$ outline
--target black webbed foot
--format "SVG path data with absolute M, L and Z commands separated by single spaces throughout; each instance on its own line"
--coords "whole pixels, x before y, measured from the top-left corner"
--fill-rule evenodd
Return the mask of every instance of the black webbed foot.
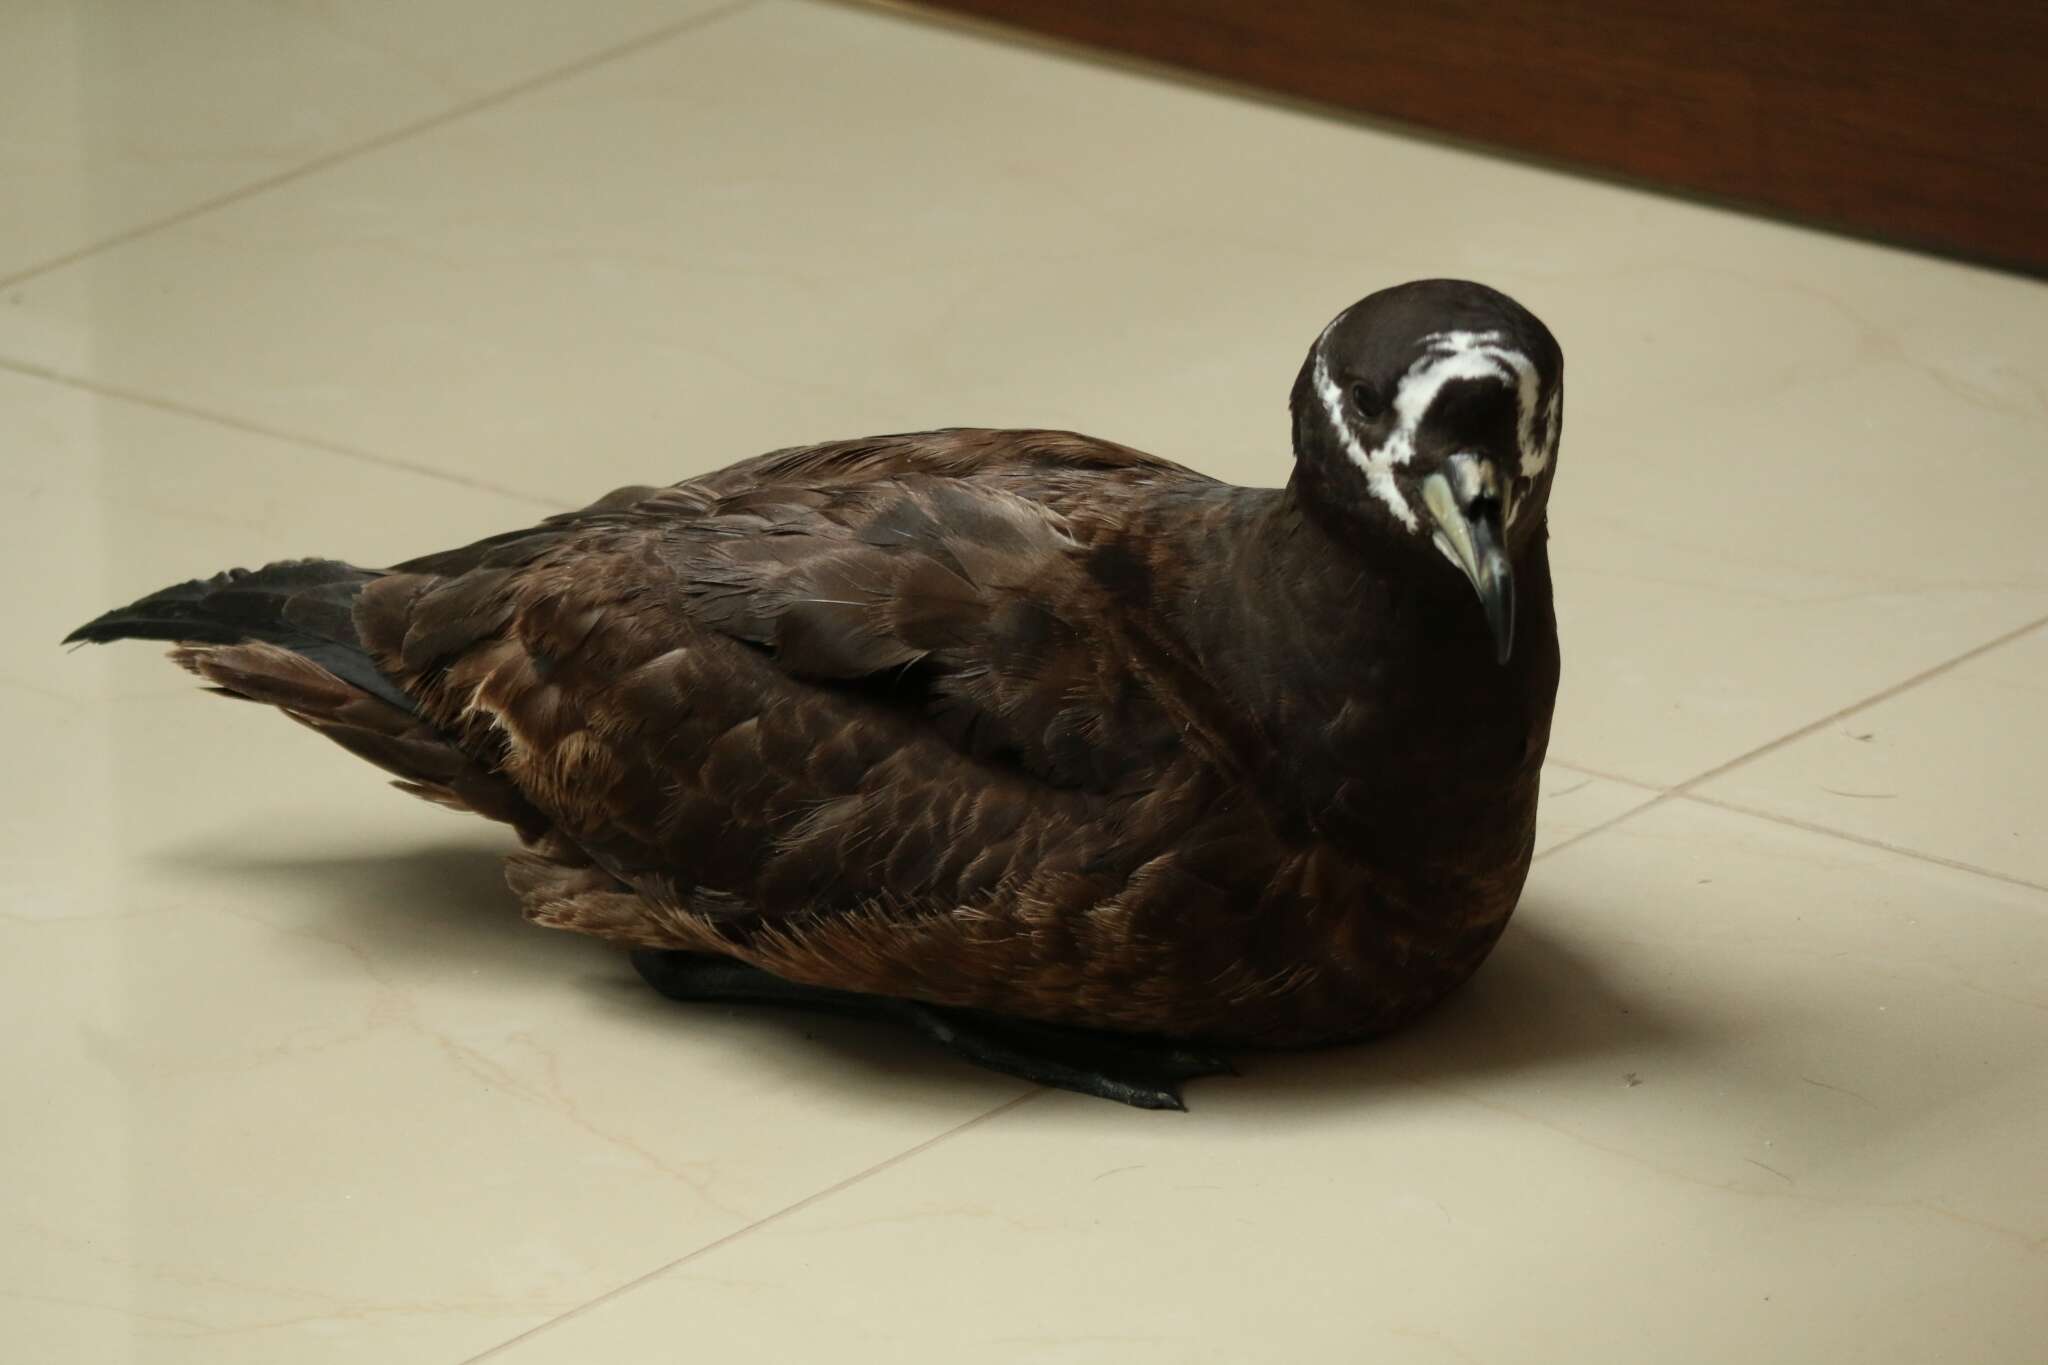
M 1180 1083 L 1195 1077 L 1234 1072 L 1234 1068 L 1220 1055 L 1166 1039 L 1015 1020 L 973 1011 L 891 1000 L 897 1016 L 967 1060 L 985 1068 L 1055 1087 L 1148 1109 L 1185 1110 Z
M 853 1017 L 887 1020 L 908 1026 L 979 1067 L 1141 1108 L 1185 1110 L 1179 1087 L 1186 1079 L 1234 1071 L 1228 1061 L 1215 1053 L 1169 1040 L 1011 1019 L 975 1011 L 803 985 L 727 958 L 679 951 L 641 950 L 630 955 L 635 969 L 657 992 L 676 1000 L 776 1005 Z

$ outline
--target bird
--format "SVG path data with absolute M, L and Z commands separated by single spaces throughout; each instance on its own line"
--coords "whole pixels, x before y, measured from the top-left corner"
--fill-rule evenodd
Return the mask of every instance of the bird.
M 948 428 L 779 449 L 676 484 L 623 487 L 578 511 L 381 569 L 313 557 L 181 583 L 99 616 L 66 641 L 155 640 L 217 692 L 272 706 L 388 772 L 407 793 L 508 824 L 521 837 L 506 874 L 528 920 L 620 944 L 645 982 L 676 1001 L 767 1004 L 899 1021 L 983 1068 L 1144 1108 L 1184 1109 L 1183 1082 L 1234 1069 L 1229 1053 L 1356 1042 L 1398 1027 L 1467 981 L 1503 933 L 1526 879 L 1560 668 L 1546 519 L 1561 433 L 1563 352 L 1546 326 L 1511 297 L 1471 280 L 1428 279 L 1381 289 L 1340 312 L 1311 344 L 1290 392 L 1292 468 L 1281 487 L 1239 487 L 1121 444 L 1060 430 Z

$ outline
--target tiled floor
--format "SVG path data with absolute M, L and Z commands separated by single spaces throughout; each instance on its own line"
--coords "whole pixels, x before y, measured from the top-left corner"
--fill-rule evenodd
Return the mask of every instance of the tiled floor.
M 2048 1333 L 2048 550 L 2048 288 L 1527 168 L 858 8 L 790 0 L 294 5 L 28 0 L 1 8 L 0 559 L 14 592 L 0 671 L 10 781 L 0 788 L 0 1085 L 0 1357 L 27 1362 L 887 1360 L 1054 1361 L 2038 1361 Z M 1285 390 L 1315 328 L 1368 288 L 1428 273 L 1483 277 L 1531 304 L 1565 341 L 1573 396 L 1554 515 L 1567 665 L 1538 866 L 1516 926 L 1471 990 L 1385 1046 L 1274 1060 L 1192 1087 L 1189 1116 L 1143 1115 L 970 1072 L 876 1031 L 664 1007 L 602 946 L 522 926 L 496 879 L 494 832 L 383 792 L 375 775 L 291 725 L 205 699 L 145 648 L 62 654 L 52 641 L 102 606 L 194 571 L 317 551 L 373 562 L 472 537 L 624 482 L 686 475 L 780 443 L 962 421 L 1080 426 L 1252 483 L 1285 477 Z

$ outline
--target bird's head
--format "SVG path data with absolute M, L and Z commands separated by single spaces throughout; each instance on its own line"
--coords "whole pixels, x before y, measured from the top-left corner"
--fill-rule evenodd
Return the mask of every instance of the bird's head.
M 1503 293 L 1469 281 L 1427 280 L 1379 291 L 1343 311 L 1324 329 L 1307 356 L 1292 394 L 1297 479 L 1307 495 L 1354 534 L 1392 543 L 1410 542 L 1431 561 L 1427 572 L 1462 572 L 1479 595 L 1502 664 L 1510 657 L 1514 628 L 1514 562 L 1524 548 L 1540 539 L 1562 422 L 1562 354 L 1544 323 Z

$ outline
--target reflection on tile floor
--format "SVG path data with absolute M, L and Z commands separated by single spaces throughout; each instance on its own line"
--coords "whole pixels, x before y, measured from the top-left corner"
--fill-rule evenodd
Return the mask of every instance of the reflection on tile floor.
M 788 0 L 494 6 L 180 7 L 35 0 L 0 19 L 4 167 L 26 208 L 0 225 L 0 566 L 18 587 L 0 667 L 12 781 L 0 788 L 0 1080 L 16 1098 L 0 1139 L 0 1334 L 22 1360 L 463 1362 L 774 1358 L 1040 1360 L 2033 1359 L 2048 1330 L 2048 1013 L 2042 678 L 2048 289 L 2018 280 L 1533 170 L 874 11 Z M 51 642 L 107 603 L 190 573 L 308 552 L 384 561 L 506 527 L 621 482 L 681 476 L 789 441 L 964 421 L 1080 426 L 1248 483 L 1285 477 L 1285 388 L 1315 327 L 1366 288 L 1419 274 L 1476 274 L 1527 298 L 1565 340 L 1573 390 L 1555 527 L 1567 669 L 1530 895 L 1496 959 L 1466 993 L 1383 1047 L 1248 1062 L 1246 1076 L 1198 1083 L 1190 1116 L 1139 1116 L 964 1070 L 885 1033 L 661 1004 L 604 947 L 522 926 L 497 880 L 493 832 L 407 800 L 314 736 L 203 697 L 146 649 L 65 654 Z

